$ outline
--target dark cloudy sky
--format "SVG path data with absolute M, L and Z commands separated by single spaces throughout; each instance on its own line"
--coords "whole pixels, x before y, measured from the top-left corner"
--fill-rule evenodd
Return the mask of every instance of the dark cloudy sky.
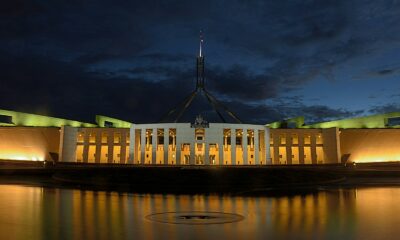
M 177 104 L 194 88 L 195 76 L 195 58 L 197 54 L 199 29 L 203 29 L 205 38 L 206 82 L 208 89 L 246 122 L 265 123 L 279 119 L 304 115 L 308 122 L 394 111 L 400 111 L 400 0 L 317 0 L 266 1 L 232 0 L 175 1 L 160 0 L 132 1 L 72 0 L 66 1 L 14 0 L 2 2 L 0 12 L 0 108 L 55 116 L 93 122 L 95 114 L 107 115 L 135 122 L 157 121 L 167 110 Z M 191 114 L 202 113 L 207 115 L 210 110 L 200 99 L 185 117 L 192 118 Z

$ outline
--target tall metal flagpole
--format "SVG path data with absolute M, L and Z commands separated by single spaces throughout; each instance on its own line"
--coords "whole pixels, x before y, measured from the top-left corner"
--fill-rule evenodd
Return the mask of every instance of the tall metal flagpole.
M 196 86 L 195 90 L 180 104 L 176 107 L 169 111 L 161 120 L 161 123 L 165 121 L 170 117 L 172 117 L 176 112 L 177 114 L 173 122 L 178 122 L 181 117 L 187 109 L 188 109 L 199 92 L 203 93 L 209 103 L 210 103 L 214 110 L 218 115 L 221 120 L 225 123 L 226 121 L 221 113 L 219 109 L 220 107 L 224 111 L 233 119 L 238 123 L 242 123 L 240 119 L 224 105 L 221 103 L 213 96 L 207 91 L 205 89 L 204 64 L 203 43 L 204 43 L 203 34 L 201 30 L 200 32 L 199 53 L 196 59 L 196 69 L 197 71 Z

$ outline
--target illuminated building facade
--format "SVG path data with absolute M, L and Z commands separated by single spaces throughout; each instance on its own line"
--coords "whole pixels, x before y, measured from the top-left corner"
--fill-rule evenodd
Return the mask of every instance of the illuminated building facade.
M 131 129 L 115 128 L 83 128 L 63 127 L 61 131 L 62 138 L 61 142 L 62 156 L 63 161 L 74 162 L 103 163 L 155 164 L 170 165 L 242 165 L 269 164 L 269 129 L 262 125 L 238 124 L 210 123 L 205 127 L 195 126 L 189 123 L 167 123 L 163 124 L 132 124 Z
M 28 160 L 35 161 L 48 160 L 64 162 L 110 164 L 163 165 L 276 165 L 331 164 L 346 162 L 375 162 L 400 161 L 400 112 L 305 125 L 302 117 L 263 125 L 196 122 L 192 124 L 186 123 L 135 124 L 103 116 L 97 116 L 94 124 L 11 111 L 0 110 L 0 159 L 9 160 Z

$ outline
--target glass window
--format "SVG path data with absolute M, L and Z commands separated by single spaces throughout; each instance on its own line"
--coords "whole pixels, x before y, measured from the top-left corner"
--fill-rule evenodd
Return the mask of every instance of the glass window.
M 145 143 L 147 146 L 151 144 L 152 144 L 152 140 L 153 130 L 151 129 L 146 129 L 146 134 Z
M 197 129 L 195 131 L 195 137 L 197 141 L 202 141 L 204 139 L 205 135 L 205 130 L 201 128 Z
M 305 134 L 304 137 L 304 144 L 311 144 L 311 138 L 310 134 Z
M 83 162 L 83 145 L 78 145 L 76 149 L 76 158 L 77 162 Z
M 292 134 L 292 144 L 298 144 L 298 135 L 296 134 Z
M 84 141 L 84 133 L 82 132 L 78 132 L 77 138 L 77 142 L 79 143 L 83 143 Z
M 324 162 L 324 152 L 323 147 L 319 146 L 320 147 L 316 147 L 316 153 L 317 163 L 320 164 Z
M 236 145 L 242 145 L 243 130 L 241 129 L 236 129 Z
M 286 144 L 286 139 L 285 134 L 281 134 L 280 137 L 280 144 Z
M 316 144 L 323 144 L 323 138 L 321 133 L 320 133 L 316 135 Z
M 108 139 L 108 133 L 104 132 L 102 134 L 101 142 L 103 143 L 107 143 Z
M 120 143 L 121 141 L 121 133 L 119 132 L 115 132 L 114 135 L 114 143 Z
M 95 143 L 96 141 L 96 134 L 94 133 L 90 133 L 89 138 L 89 142 L 91 143 Z

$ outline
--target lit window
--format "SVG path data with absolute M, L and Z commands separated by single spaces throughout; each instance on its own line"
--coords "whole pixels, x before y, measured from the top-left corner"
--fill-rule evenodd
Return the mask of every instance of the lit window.
M 316 144 L 323 144 L 323 138 L 321 133 L 320 133 L 316 135 Z
M 280 144 L 286 144 L 286 139 L 284 134 L 281 134 L 280 137 Z
M 78 132 L 77 138 L 77 142 L 79 143 L 83 143 L 84 141 L 84 133 L 82 132 Z
M 107 143 L 108 139 L 108 135 L 105 131 L 104 133 L 103 131 L 101 141 L 103 143 Z
M 120 143 L 121 141 L 121 133 L 119 132 L 115 132 L 114 135 L 114 143 Z
M 89 142 L 91 143 L 95 143 L 96 141 L 96 134 L 94 133 L 90 133 L 89 138 Z
M 304 144 L 311 144 L 311 138 L 310 134 L 305 134 L 304 137 Z
M 296 134 L 292 134 L 292 144 L 298 144 L 298 135 Z

